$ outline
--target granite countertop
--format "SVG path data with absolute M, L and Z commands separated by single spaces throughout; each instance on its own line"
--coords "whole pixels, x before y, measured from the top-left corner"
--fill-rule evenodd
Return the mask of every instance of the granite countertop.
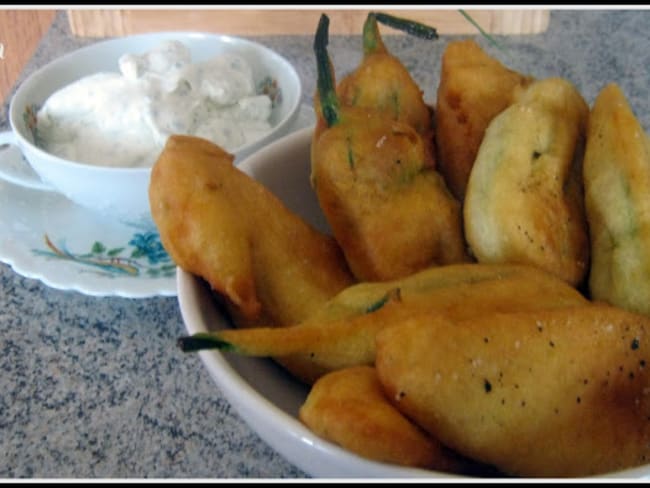
M 0 478 L 305 478 L 305 474 L 263 442 L 242 420 L 221 393 L 196 355 L 185 355 L 176 348 L 175 339 L 185 332 L 176 297 L 145 298 L 97 297 L 51 288 L 35 279 L 20 276 L 8 265 L 0 263 Z M 501 52 L 476 35 L 482 46 L 509 67 L 539 77 L 562 76 L 574 82 L 590 105 L 607 82 L 618 82 L 647 131 L 650 127 L 650 10 L 553 10 L 548 31 L 535 35 L 497 37 L 503 48 Z M 386 45 L 410 69 L 428 101 L 435 100 L 442 50 L 454 36 L 445 36 L 432 44 L 405 36 L 387 36 Z M 254 38 L 286 56 L 297 68 L 304 86 L 303 102 L 310 105 L 316 78 L 311 36 L 267 36 Z M 55 57 L 97 40 L 72 37 L 63 11 L 59 13 L 17 82 Z M 331 36 L 329 50 L 339 76 L 356 66 L 360 58 L 360 37 Z M 7 105 L 1 107 L 0 129 L 7 130 Z

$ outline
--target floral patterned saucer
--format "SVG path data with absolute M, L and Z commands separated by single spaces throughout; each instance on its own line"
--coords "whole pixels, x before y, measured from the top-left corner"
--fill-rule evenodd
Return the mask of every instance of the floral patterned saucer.
M 98 296 L 118 296 L 141 298 L 159 295 L 176 296 L 176 267 L 161 245 L 157 231 L 153 223 L 133 226 L 94 213 L 76 205 L 58 193 L 28 189 L 0 180 L 0 260 L 10 265 L 14 271 L 26 277 L 38 279 L 52 287 L 65 290 L 75 290 L 86 294 Z
M 92 212 L 77 205 L 55 192 L 27 189 L 0 179 L 0 261 L 9 264 L 15 272 L 23 276 L 40 280 L 47 285 L 61 290 L 73 290 L 93 296 L 120 296 L 134 298 L 176 295 L 176 266 L 164 250 L 153 222 L 124 223 Z M 290 132 L 314 124 L 313 108 L 304 105 Z

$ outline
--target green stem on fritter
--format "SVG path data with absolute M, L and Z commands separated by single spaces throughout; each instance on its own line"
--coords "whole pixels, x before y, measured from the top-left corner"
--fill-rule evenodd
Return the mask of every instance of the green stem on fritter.
M 219 338 L 218 336 L 208 332 L 203 333 L 196 333 L 190 336 L 181 337 L 177 339 L 177 346 L 184 352 L 194 352 L 206 349 L 218 349 L 226 351 L 232 351 L 236 352 L 237 348 L 230 343 Z
M 499 43 L 491 36 L 463 9 L 459 9 L 459 11 L 464 18 L 469 21 L 472 25 L 476 27 L 481 34 L 494 46 L 501 51 L 505 52 Z
M 394 16 L 389 14 L 378 12 L 373 12 L 368 16 L 374 16 L 376 20 L 387 26 L 400 30 L 410 35 L 423 39 L 430 40 L 434 40 L 438 38 L 438 34 L 436 29 L 427 25 L 423 24 L 419 22 Z
M 336 124 L 340 121 L 340 105 L 335 88 L 332 67 L 327 50 L 328 38 L 329 19 L 327 15 L 322 14 L 319 21 L 313 47 L 316 59 L 318 76 L 317 83 L 318 92 L 323 116 L 326 122 L 329 127 Z
M 436 29 L 416 21 L 397 17 L 389 14 L 378 12 L 370 12 L 367 17 L 363 27 L 363 48 L 365 56 L 386 50 L 378 28 L 378 21 L 385 25 L 402 31 L 408 34 L 424 39 L 430 40 L 437 39 L 438 35 Z
M 385 51 L 385 47 L 378 28 L 376 14 L 371 12 L 368 15 L 364 23 L 363 30 L 363 43 L 364 57 L 380 51 Z
M 400 288 L 396 288 L 388 290 L 384 296 L 374 303 L 370 304 L 365 310 L 365 313 L 370 313 L 374 312 L 378 310 L 388 303 L 394 301 L 401 301 L 401 292 Z

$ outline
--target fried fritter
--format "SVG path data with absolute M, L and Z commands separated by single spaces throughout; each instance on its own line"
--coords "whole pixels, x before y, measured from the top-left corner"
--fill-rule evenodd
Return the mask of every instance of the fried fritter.
M 213 289 L 225 298 L 236 323 L 247 326 L 259 323 L 279 325 L 295 324 L 303 320 L 334 295 L 354 282 L 338 245 L 332 237 L 319 232 L 288 209 L 269 190 L 233 165 L 233 156 L 206 140 L 196 137 L 176 135 L 170 137 L 152 171 L 149 192 L 151 212 L 164 247 L 178 266 L 205 279 Z
M 314 42 L 319 74 L 318 89 L 324 126 L 315 131 L 311 146 L 312 170 L 311 181 L 322 209 L 354 275 L 361 281 L 379 281 L 399 278 L 433 265 L 468 261 L 462 231 L 460 204 L 448 191 L 440 174 L 435 171 L 431 157 L 421 136 L 409 125 L 387 118 L 376 111 L 355 107 L 347 107 L 340 104 L 335 91 L 331 64 L 326 50 L 328 18 L 323 14 Z
M 518 93 L 534 80 L 532 78 L 507 68 L 496 59 L 491 57 L 473 39 L 450 42 L 443 53 L 440 79 L 435 110 L 435 137 L 437 153 L 437 166 L 452 193 L 462 202 L 464 198 L 467 182 L 486 128 L 492 119 L 516 100 Z
M 650 379 L 648 375 L 650 356 L 650 318 L 602 304 L 515 313 L 493 314 L 455 322 L 440 316 L 424 321 L 415 319 L 383 330 L 377 336 L 376 370 L 388 397 L 402 413 L 456 452 L 496 467 L 506 474 L 528 477 L 556 477 L 597 475 L 647 463 L 650 450 Z
M 520 263 L 541 267 L 573 285 L 581 284 L 589 268 L 589 242 L 582 183 L 582 166 L 586 128 L 589 112 L 587 104 L 574 86 L 562 78 L 550 78 L 532 83 L 515 103 L 494 118 L 486 131 L 469 179 L 463 210 L 465 235 L 472 252 L 480 263 Z
M 633 112 L 620 87 L 614 83 L 603 88 L 595 100 L 590 117 L 583 171 L 585 191 L 585 201 L 591 239 L 591 251 L 592 255 L 589 288 L 593 298 L 606 301 L 627 309 L 650 315 L 650 140 Z
M 433 439 L 401 414 L 385 397 L 374 368 L 367 366 L 342 369 L 324 376 L 315 383 L 299 411 L 299 419 L 316 434 L 368 459 L 407 466 L 434 469 L 449 472 L 461 471 L 462 463 Z
M 571 306 L 588 302 L 579 292 L 563 281 L 541 270 L 527 266 L 498 266 L 470 264 L 436 267 L 391 283 L 360 283 L 344 290 L 327 303 L 315 314 L 302 323 L 292 327 L 260 327 L 241 330 L 229 329 L 216 332 L 202 333 L 179 339 L 179 344 L 185 352 L 214 347 L 249 356 L 287 357 L 302 358 L 307 366 L 299 371 L 299 379 L 309 384 L 328 372 L 359 365 L 373 365 L 375 360 L 375 335 L 385 328 L 393 326 L 413 317 L 440 314 L 454 320 L 459 320 L 504 311 L 519 311 Z

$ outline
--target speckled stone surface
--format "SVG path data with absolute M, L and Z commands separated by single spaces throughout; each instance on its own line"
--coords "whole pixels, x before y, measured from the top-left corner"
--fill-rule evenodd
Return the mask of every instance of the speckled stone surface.
M 197 356 L 180 354 L 174 340 L 185 332 L 176 298 L 129 299 L 125 298 L 97 298 L 53 289 L 35 280 L 21 277 L 5 264 L 0 264 L 0 478 L 302 478 L 308 476 L 270 448 L 243 422 L 213 382 Z M 553 10 L 548 31 L 538 35 L 497 37 L 506 52 L 497 51 L 478 36 L 479 43 L 508 66 L 537 77 L 562 76 L 574 82 L 590 105 L 606 82 L 618 82 L 647 131 L 650 127 L 650 11 Z M 435 100 L 442 50 L 454 36 L 427 42 L 403 36 L 386 37 L 386 44 L 410 70 L 430 103 Z M 283 54 L 298 68 L 304 87 L 303 101 L 310 105 L 316 76 L 311 36 L 273 37 L 254 38 Z M 71 37 L 64 12 L 60 13 L 18 81 L 61 54 L 96 41 Z M 339 77 L 354 68 L 360 59 L 360 37 L 331 37 L 329 51 Z M 0 129 L 7 129 L 7 105 L 1 107 Z

